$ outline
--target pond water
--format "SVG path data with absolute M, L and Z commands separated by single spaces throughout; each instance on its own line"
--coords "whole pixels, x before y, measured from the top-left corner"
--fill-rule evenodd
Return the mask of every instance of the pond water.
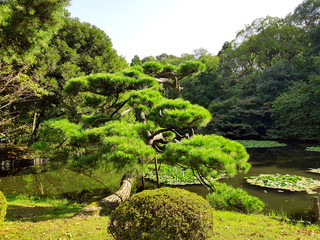
M 266 203 L 267 210 L 273 210 L 277 212 L 284 212 L 289 216 L 293 216 L 299 219 L 309 215 L 313 205 L 313 197 L 317 195 L 320 199 L 320 193 L 308 194 L 305 192 L 293 192 L 287 191 L 279 192 L 275 189 L 265 188 L 251 185 L 247 183 L 245 177 L 252 176 L 256 176 L 260 174 L 273 174 L 277 173 L 282 174 L 297 175 L 305 177 L 312 178 L 316 180 L 320 180 L 320 174 L 311 173 L 307 171 L 310 168 L 320 168 L 320 152 L 316 152 L 306 151 L 306 146 L 300 145 L 290 145 L 286 147 L 270 148 L 250 148 L 247 150 L 250 155 L 249 162 L 253 165 L 247 174 L 239 174 L 232 178 L 226 179 L 222 179 L 221 182 L 224 182 L 234 187 L 238 187 L 244 189 L 251 195 L 258 197 Z M 205 197 L 208 192 L 200 185 L 194 185 L 192 186 L 182 186 L 186 189 L 197 193 Z
M 277 173 L 282 174 L 296 175 L 311 178 L 316 180 L 320 180 L 320 174 L 311 173 L 307 171 L 310 168 L 320 168 L 320 152 L 312 152 L 304 150 L 306 146 L 298 145 L 291 145 L 291 146 L 276 148 L 262 148 L 248 149 L 250 156 L 249 162 L 253 165 L 247 174 L 239 174 L 233 178 L 221 180 L 235 187 L 240 187 L 247 191 L 251 195 L 256 196 L 266 203 L 266 207 L 271 210 L 272 209 L 278 211 L 283 211 L 289 215 L 303 216 L 307 212 L 311 210 L 313 206 L 313 197 L 316 196 L 320 197 L 320 193 L 308 194 L 305 192 L 294 192 L 286 191 L 280 192 L 276 189 L 264 188 L 257 186 L 250 185 L 246 182 L 245 177 L 250 176 L 256 176 L 260 174 L 273 174 Z
M 255 176 L 261 174 L 273 174 L 277 173 L 284 174 L 297 175 L 312 178 L 316 180 L 320 180 L 320 174 L 313 174 L 306 171 L 310 168 L 320 168 L 320 152 L 310 152 L 305 150 L 306 146 L 298 145 L 291 145 L 287 147 L 271 148 L 262 148 L 248 149 L 252 166 L 247 174 L 239 174 L 233 178 L 220 180 L 235 187 L 239 187 L 245 190 L 251 195 L 256 196 L 266 203 L 267 209 L 271 209 L 277 211 L 282 211 L 290 215 L 294 215 L 299 218 L 311 210 L 313 203 L 313 196 L 320 197 L 320 193 L 308 194 L 304 192 L 292 192 L 288 191 L 280 192 L 276 190 L 249 185 L 244 178 L 250 176 Z M 103 173 L 95 179 L 92 179 L 87 176 L 82 176 L 69 171 L 51 172 L 28 175 L 8 176 L 4 176 L 6 173 L 15 174 L 22 166 L 39 164 L 39 161 L 30 160 L 18 163 L 3 159 L 0 163 L 0 190 L 8 194 L 18 194 L 18 193 L 49 196 L 55 196 L 72 192 L 107 188 L 103 183 L 107 185 L 113 180 L 113 188 L 111 191 L 116 188 L 121 178 L 121 173 L 115 178 L 113 174 L 107 175 Z M 206 189 L 200 185 L 182 187 L 188 190 L 199 193 L 200 195 L 204 196 L 208 193 Z M 154 184 L 147 181 L 147 188 L 153 188 Z

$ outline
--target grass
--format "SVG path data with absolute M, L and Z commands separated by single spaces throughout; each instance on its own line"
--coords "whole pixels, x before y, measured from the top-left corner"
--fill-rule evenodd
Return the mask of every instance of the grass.
M 263 148 L 278 147 L 282 147 L 286 146 L 286 144 L 277 142 L 275 141 L 270 141 L 252 140 L 235 140 L 238 142 L 243 145 L 244 145 L 245 148 Z
M 71 218 L 83 206 L 78 204 L 70 204 L 64 200 L 57 200 L 34 198 L 29 198 L 21 196 L 17 197 L 8 196 L 8 210 L 5 223 L 0 229 L 0 239 L 25 239 L 40 240 L 53 239 L 81 239 L 100 240 L 102 239 L 109 240 L 113 239 L 107 230 L 109 220 L 109 216 L 97 217 Z M 302 240 L 309 239 L 320 239 L 320 225 L 311 225 L 305 226 L 301 224 L 294 224 L 284 221 L 280 221 L 271 217 L 263 215 L 248 215 L 239 213 L 222 211 L 214 211 L 214 234 L 211 239 L 235 239 L 239 240 L 256 239 L 298 239 Z

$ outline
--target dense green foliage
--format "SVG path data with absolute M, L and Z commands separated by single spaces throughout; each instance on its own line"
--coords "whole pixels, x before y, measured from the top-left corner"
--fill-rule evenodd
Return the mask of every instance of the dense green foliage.
M 194 193 L 189 192 L 181 189 L 165 188 L 154 190 L 147 190 L 132 196 L 130 200 L 119 206 L 112 214 L 109 230 L 116 239 L 203 239 L 207 239 L 213 231 L 213 212 L 211 207 L 207 201 Z
M 204 49 L 195 50 L 193 54 L 187 54 L 179 58 L 186 65 L 188 61 L 199 61 L 206 65 L 206 70 L 200 74 L 187 77 L 181 81 L 182 92 L 178 93 L 168 92 L 168 96 L 174 97 L 180 96 L 192 102 L 208 108 L 213 116 L 212 120 L 201 133 L 214 133 L 234 139 L 283 139 L 318 140 L 320 135 L 319 125 L 320 111 L 317 103 L 319 99 L 318 91 L 320 40 L 319 20 L 320 16 L 320 0 L 304 0 L 293 12 L 283 19 L 270 17 L 256 19 L 239 32 L 233 41 L 225 43 L 217 56 L 212 56 Z M 166 53 L 156 57 L 156 61 L 176 65 L 177 58 L 169 57 Z
M 2 60 L 0 67 L 0 107 L 1 111 L 0 122 L 0 132 L 7 132 L 12 141 L 31 144 L 37 137 L 37 129 L 43 121 L 55 117 L 64 115 L 73 108 L 72 104 L 62 91 L 64 83 L 71 78 L 99 72 L 115 72 L 128 66 L 124 58 L 118 56 L 116 52 L 112 47 L 111 39 L 100 29 L 87 23 L 82 23 L 77 19 L 73 19 L 63 8 L 70 1 L 60 1 L 35 0 L 31 1 L 6 1 L 0 5 L 0 10 L 3 14 L 0 19 L 1 27 L 0 35 L 1 47 Z M 20 38 L 14 38 L 17 34 Z
M 202 136 L 204 135 L 196 135 L 189 139 L 184 139 L 180 144 L 172 143 L 168 144 L 164 153 L 162 156 L 168 162 L 172 164 L 176 164 L 178 163 L 191 169 L 195 173 L 197 173 L 200 179 L 205 182 L 211 184 L 216 180 L 224 176 L 228 177 L 233 176 L 238 172 L 244 172 L 248 171 L 251 165 L 247 161 L 249 157 L 244 147 L 239 143 L 224 138 L 220 136 L 212 135 Z
M 57 30 L 61 24 L 61 20 L 63 8 L 65 6 L 70 2 L 67 0 L 50 0 L 52 1 L 44 0 L 33 1 L 23 0 L 7 0 L 5 1 L 1 1 L 0 6 L 0 15 L 1 13 L 0 22 L 0 53 L 1 61 L 10 62 L 16 60 L 20 60 L 21 57 L 25 58 L 33 58 L 35 54 L 40 52 L 42 47 L 46 46 L 53 35 Z
M 7 202 L 5 197 L 1 191 L 0 192 L 0 226 L 1 226 L 3 222 L 6 215 L 7 209 Z
M 234 188 L 224 183 L 216 182 L 214 185 L 216 191 L 207 195 L 207 199 L 208 201 L 214 209 L 230 211 L 237 211 L 245 213 L 259 212 L 263 209 L 265 205 L 259 198 L 251 196 L 244 190 L 240 188 Z
M 182 99 L 170 99 L 163 97 L 160 91 L 161 87 L 155 78 L 146 75 L 135 67 L 115 74 L 93 74 L 83 77 L 70 79 L 65 85 L 64 90 L 72 98 L 77 101 L 77 108 L 72 110 L 69 114 L 68 119 L 55 118 L 44 122 L 39 132 L 40 140 L 33 144 L 33 148 L 41 151 L 40 155 L 52 158 L 54 162 L 66 164 L 88 170 L 93 167 L 102 167 L 111 162 L 115 168 L 121 170 L 125 169 L 134 173 L 143 173 L 147 172 L 146 165 L 154 162 L 157 157 L 161 161 L 165 161 L 173 165 L 181 163 L 198 176 L 198 180 L 209 187 L 212 179 L 218 178 L 222 175 L 232 176 L 239 171 L 247 171 L 251 165 L 247 163 L 248 155 L 242 145 L 215 135 L 205 136 L 197 135 L 190 137 L 194 130 L 206 125 L 211 119 L 210 113 L 204 108 L 198 105 L 194 105 Z M 179 154 L 172 154 L 173 150 L 178 152 L 180 148 L 186 148 L 186 153 L 193 149 L 194 154 L 188 161 L 182 163 Z M 160 63 L 146 62 L 142 66 L 159 66 L 159 69 L 164 69 Z M 146 71 L 151 75 L 157 76 L 158 71 Z M 191 74 L 196 71 L 193 64 Z M 194 64 L 200 68 L 201 64 Z

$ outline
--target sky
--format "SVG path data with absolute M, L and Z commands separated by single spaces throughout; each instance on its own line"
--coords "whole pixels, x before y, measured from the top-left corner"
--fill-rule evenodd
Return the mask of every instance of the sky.
M 245 28 L 246 25 L 250 25 L 255 19 L 269 16 L 282 18 L 295 9 L 304 0 L 71 0 L 71 6 L 67 8 L 72 17 L 77 17 L 82 22 L 87 22 L 103 30 L 111 39 L 114 49 L 130 63 L 135 54 L 142 59 L 147 56 L 157 56 L 163 53 L 172 54 L 179 57 L 185 53 L 193 53 L 194 49 L 204 48 L 214 55 L 216 55 L 222 47 L 224 42 L 235 39 L 237 32 Z

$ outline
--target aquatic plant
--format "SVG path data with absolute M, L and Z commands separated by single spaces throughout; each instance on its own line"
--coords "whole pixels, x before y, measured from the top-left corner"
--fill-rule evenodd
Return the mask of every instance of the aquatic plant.
M 315 193 L 313 190 L 320 187 L 320 181 L 314 180 L 310 178 L 307 178 L 300 176 L 285 174 L 287 175 L 275 174 L 261 174 L 258 176 L 250 176 L 246 178 L 246 180 L 249 184 L 256 185 L 263 187 L 271 188 L 276 189 L 280 189 L 294 191 L 305 191 L 309 194 L 311 194 Z
M 309 151 L 313 151 L 320 152 L 320 146 L 316 146 L 314 147 L 307 147 L 306 150 Z
M 250 140 L 238 140 L 236 141 L 245 146 L 245 148 L 263 148 L 278 147 L 282 147 L 286 146 L 286 144 L 277 142 L 275 141 L 268 141 Z
M 160 182 L 165 184 L 174 185 L 179 185 L 196 184 L 200 184 L 199 180 L 195 177 L 191 169 L 186 169 L 182 167 L 169 165 L 165 164 L 161 164 L 161 166 L 159 170 L 159 174 Z M 148 165 L 150 166 L 150 170 L 146 176 L 146 178 L 147 178 L 153 181 L 156 181 L 156 174 L 154 170 L 154 165 Z

